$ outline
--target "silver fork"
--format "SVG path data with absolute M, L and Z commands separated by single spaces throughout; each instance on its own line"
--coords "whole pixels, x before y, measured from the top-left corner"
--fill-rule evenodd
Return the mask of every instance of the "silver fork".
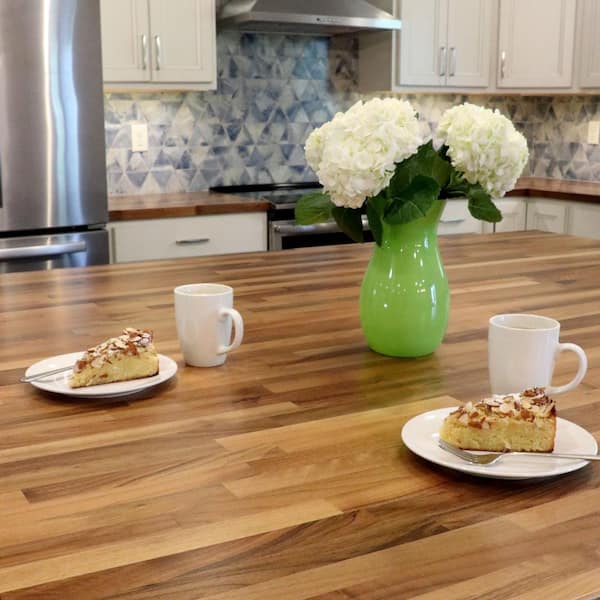
M 24 376 L 19 379 L 20 382 L 27 383 L 38 380 L 43 379 L 50 376 L 69 371 L 73 369 L 72 365 L 51 370 L 27 376 Z
M 595 461 L 600 460 L 600 455 L 577 454 L 567 453 L 556 453 L 520 452 L 515 451 L 495 452 L 484 453 L 478 454 L 460 449 L 439 438 L 438 443 L 441 448 L 470 463 L 475 464 L 488 466 L 496 463 L 505 457 L 510 455 L 529 456 L 535 457 L 569 459 Z

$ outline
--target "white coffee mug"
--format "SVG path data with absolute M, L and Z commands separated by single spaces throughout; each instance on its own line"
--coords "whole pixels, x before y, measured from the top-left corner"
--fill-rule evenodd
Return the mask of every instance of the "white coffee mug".
M 228 353 L 241 345 L 244 329 L 243 320 L 239 312 L 233 308 L 233 288 L 219 284 L 202 283 L 179 286 L 174 290 L 177 333 L 185 362 L 189 365 L 199 367 L 209 367 L 221 365 L 225 362 Z M 232 321 L 235 329 L 233 340 L 230 344 Z
M 548 393 L 554 395 L 566 392 L 579 385 L 586 373 L 588 361 L 585 353 L 581 347 L 573 343 L 559 343 L 560 323 L 554 319 L 532 314 L 500 314 L 492 317 L 489 322 L 488 351 L 489 374 L 492 394 L 506 394 L 518 392 L 534 387 L 545 387 Z M 559 354 L 565 351 L 572 351 L 579 357 L 579 365 L 577 374 L 568 384 L 557 387 L 550 386 L 556 360 Z

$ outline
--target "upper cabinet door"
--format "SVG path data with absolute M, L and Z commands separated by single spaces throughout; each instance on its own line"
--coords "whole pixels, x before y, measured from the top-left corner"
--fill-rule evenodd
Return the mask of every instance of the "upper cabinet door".
M 150 81 L 150 70 L 148 50 L 148 45 L 150 41 L 149 24 L 149 18 L 146 0 L 101 0 L 101 20 L 103 71 L 104 81 L 111 82 L 127 81 L 136 82 Z
M 156 82 L 210 82 L 215 80 L 215 51 L 216 47 L 215 26 L 215 0 L 149 0 L 150 13 L 153 72 L 152 80 Z
M 572 83 L 573 58 L 576 6 L 576 0 L 500 0 L 500 18 L 497 83 L 500 88 L 512 87 L 535 88 L 570 87 Z
M 400 14 L 402 21 L 402 29 L 400 35 L 400 85 L 440 86 L 445 84 L 445 77 L 447 66 L 447 55 L 448 51 L 446 39 L 448 0 L 402 0 Z
M 583 87 L 600 87 L 600 2 L 597 0 L 583 0 L 582 9 L 582 25 L 581 50 L 581 67 L 579 84 Z
M 493 13 L 493 3 L 488 0 L 449 0 L 448 9 L 447 58 L 447 76 L 446 85 L 454 87 L 485 87 L 489 86 L 490 54 L 490 49 L 492 37 Z

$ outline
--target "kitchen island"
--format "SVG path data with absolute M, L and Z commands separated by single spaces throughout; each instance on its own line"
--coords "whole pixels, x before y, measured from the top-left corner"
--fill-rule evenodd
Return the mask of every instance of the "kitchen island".
M 515 481 L 475 477 L 432 464 L 412 454 L 399 439 L 403 424 L 414 415 L 481 397 L 487 393 L 487 320 L 500 312 L 536 312 L 562 321 L 561 339 L 582 345 L 591 363 L 583 385 L 558 399 L 558 414 L 600 438 L 600 242 L 536 232 L 446 237 L 440 242 L 452 292 L 451 318 L 445 341 L 434 355 L 415 360 L 391 359 L 367 350 L 358 320 L 358 288 L 372 249 L 367 244 L 3 275 L 0 284 L 0 593 L 2 600 L 41 598 L 323 599 L 584 598 L 600 591 L 600 464 L 592 464 L 561 477 Z M 154 329 L 158 351 L 177 360 L 179 374 L 159 387 L 132 397 L 86 400 L 48 395 L 17 381 L 27 366 L 47 356 L 77 351 L 117 333 L 126 325 Z M 175 286 L 195 282 L 222 282 L 235 287 L 235 305 L 245 318 L 245 341 L 221 368 L 199 369 L 184 367 L 176 338 L 172 291 Z M 575 367 L 566 355 L 558 365 L 556 381 L 566 381 Z

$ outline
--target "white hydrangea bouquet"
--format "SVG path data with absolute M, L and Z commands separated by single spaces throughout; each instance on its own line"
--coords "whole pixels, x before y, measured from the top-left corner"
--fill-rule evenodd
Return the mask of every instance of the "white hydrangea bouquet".
M 436 201 L 459 197 L 467 197 L 470 212 L 475 218 L 490 222 L 498 222 L 503 218 L 492 199 L 500 198 L 514 186 L 529 158 L 526 140 L 500 112 L 467 103 L 450 108 L 443 114 L 433 140 L 428 141 L 422 136 L 416 113 L 409 102 L 393 98 L 375 98 L 365 102 L 361 101 L 312 132 L 306 143 L 305 150 L 307 161 L 317 175 L 324 191 L 303 196 L 296 206 L 296 221 L 302 224 L 311 224 L 334 218 L 342 230 L 355 241 L 363 241 L 362 213 L 366 213 L 375 241 L 381 246 L 382 223 L 403 224 L 424 217 Z

